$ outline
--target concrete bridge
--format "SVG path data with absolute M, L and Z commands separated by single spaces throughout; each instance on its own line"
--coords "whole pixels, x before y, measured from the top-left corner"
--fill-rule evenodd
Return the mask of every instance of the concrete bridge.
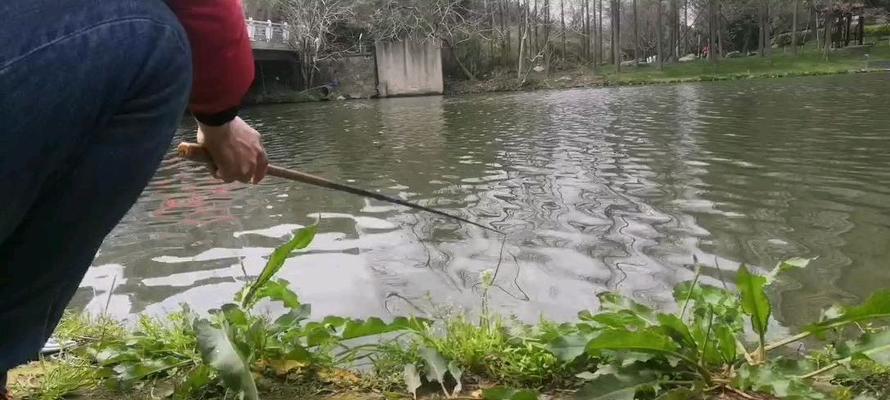
M 246 21 L 248 34 L 250 38 L 252 47 L 256 51 L 266 52 L 273 51 L 296 52 L 288 43 L 290 31 L 287 23 L 274 23 L 269 20 L 265 21 L 260 21 L 249 18 Z

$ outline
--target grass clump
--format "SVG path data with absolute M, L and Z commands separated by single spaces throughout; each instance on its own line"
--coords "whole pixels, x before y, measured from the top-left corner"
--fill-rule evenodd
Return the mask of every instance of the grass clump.
M 310 305 L 301 303 L 286 281 L 273 278 L 291 252 L 308 247 L 316 231 L 313 226 L 297 232 L 291 240 L 274 251 L 262 273 L 229 303 L 205 318 L 184 310 L 165 319 L 141 318 L 131 330 L 105 320 L 69 315 L 59 329 L 59 337 L 79 342 L 54 359 L 38 364 L 39 373 L 14 375 L 15 388 L 28 398 L 55 399 L 80 390 L 96 394 L 102 381 L 115 390 L 114 399 L 141 393 L 143 398 L 235 398 L 251 400 L 281 396 L 308 398 L 320 392 L 355 389 L 406 394 L 458 397 L 471 393 L 486 399 L 536 399 L 539 392 L 571 391 L 582 399 L 716 398 L 727 395 L 748 399 L 792 398 L 817 400 L 828 396 L 885 395 L 890 364 L 890 330 L 868 327 L 869 322 L 890 317 L 890 291 L 876 293 L 860 306 L 834 309 L 795 335 L 773 342 L 766 342 L 768 327 L 776 325 L 767 291 L 789 271 L 806 267 L 809 260 L 795 259 L 780 263 L 772 273 L 760 276 L 742 264 L 736 277 L 737 288 L 707 286 L 695 280 L 679 285 L 674 293 L 680 312 L 663 313 L 613 293 L 599 294 L 601 309 L 597 312 L 582 312 L 574 323 L 555 324 L 542 321 L 535 326 L 489 314 L 487 293 L 494 279 L 491 273 L 482 274 L 482 314 L 477 321 L 460 312 L 438 320 L 407 318 L 359 320 L 333 316 L 310 322 Z M 287 311 L 276 319 L 253 312 L 259 301 L 281 302 Z M 800 341 L 829 339 L 823 351 L 796 353 L 785 350 Z

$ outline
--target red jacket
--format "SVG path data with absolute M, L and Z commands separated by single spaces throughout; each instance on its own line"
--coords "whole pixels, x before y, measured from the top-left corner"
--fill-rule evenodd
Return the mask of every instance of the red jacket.
M 193 85 L 189 108 L 195 117 L 203 122 L 208 121 L 213 125 L 219 125 L 233 118 L 243 98 L 254 80 L 254 61 L 250 41 L 247 33 L 244 13 L 241 0 L 168 0 L 167 3 L 177 16 L 187 33 L 191 47 L 193 63 Z

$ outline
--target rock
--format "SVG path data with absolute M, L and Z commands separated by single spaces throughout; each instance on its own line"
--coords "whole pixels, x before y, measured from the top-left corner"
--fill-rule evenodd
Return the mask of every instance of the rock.
M 340 100 L 345 100 L 346 98 L 344 96 L 340 95 L 335 99 Z
M 538 65 L 539 66 L 536 66 L 532 69 L 536 72 L 540 72 L 539 73 L 544 71 L 546 69 L 542 66 Z
M 697 58 L 698 57 L 694 54 L 691 53 L 687 55 L 680 58 L 679 61 L 680 62 L 691 62 L 696 60 Z

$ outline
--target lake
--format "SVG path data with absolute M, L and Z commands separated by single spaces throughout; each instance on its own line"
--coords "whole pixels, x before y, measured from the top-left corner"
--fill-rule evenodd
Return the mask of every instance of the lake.
M 434 313 L 462 308 L 479 309 L 481 271 L 497 270 L 491 301 L 496 311 L 532 321 L 540 317 L 570 321 L 580 310 L 598 308 L 596 293 L 615 290 L 654 306 L 672 309 L 671 288 L 694 276 L 693 256 L 700 261 L 707 284 L 730 284 L 740 262 L 766 272 L 780 260 L 794 256 L 819 258 L 772 293 L 779 322 L 795 327 L 817 318 L 821 309 L 835 303 L 856 303 L 890 282 L 890 73 L 823 77 L 446 97 L 429 97 L 266 106 L 246 109 L 243 116 L 262 132 L 272 162 L 452 212 L 507 232 L 506 240 L 477 227 L 375 201 L 271 178 L 256 186 L 217 183 L 198 165 L 181 161 L 171 151 L 142 197 L 103 245 L 72 306 L 124 317 L 141 312 L 160 314 L 177 309 L 182 302 L 201 312 L 223 304 L 241 287 L 244 273 L 257 274 L 271 250 L 284 242 L 295 228 L 320 220 L 320 233 L 309 251 L 289 259 L 281 274 L 313 308 L 313 317 L 335 314 L 360 317 Z M 185 123 L 176 141 L 192 137 L 193 125 Z

